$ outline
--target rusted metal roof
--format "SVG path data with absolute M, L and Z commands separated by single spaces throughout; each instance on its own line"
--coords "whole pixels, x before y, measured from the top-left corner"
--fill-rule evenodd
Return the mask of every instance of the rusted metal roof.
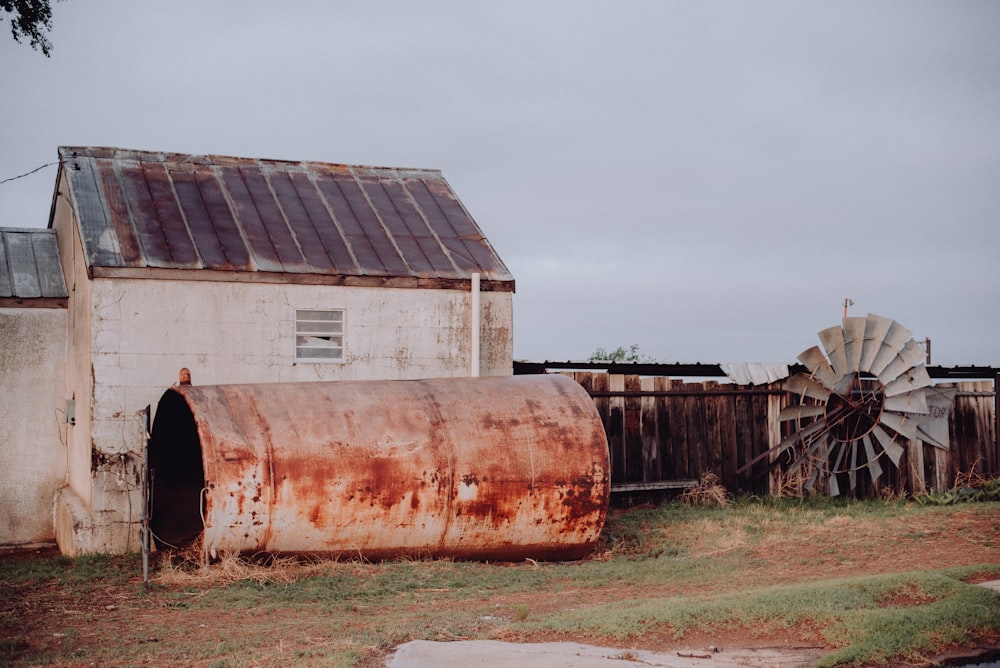
M 55 231 L 44 229 L 0 228 L 0 299 L 67 299 L 66 285 L 59 259 Z
M 439 171 L 137 151 L 112 148 L 60 147 L 61 173 L 67 177 L 88 264 L 93 275 L 115 275 L 115 270 L 178 269 L 250 273 L 257 276 L 318 277 L 306 282 L 387 285 L 410 285 L 415 281 L 468 281 L 472 273 L 480 273 L 486 289 L 513 291 L 513 277 Z

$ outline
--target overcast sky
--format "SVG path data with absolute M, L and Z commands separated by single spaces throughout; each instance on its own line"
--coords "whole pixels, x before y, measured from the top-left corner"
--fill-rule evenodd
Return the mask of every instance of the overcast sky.
M 664 362 L 794 362 L 798 352 L 818 343 L 816 331 L 840 323 L 845 298 L 853 299 L 850 315 L 874 313 L 895 319 L 932 342 L 933 364 L 1000 364 L 1000 3 L 992 0 L 609 2 L 330 2 L 69 0 L 53 4 L 52 58 L 10 40 L 7 20 L 0 27 L 0 181 L 55 160 L 59 145 L 86 145 L 252 157 L 440 169 L 515 275 L 515 359 L 583 360 L 596 349 L 638 344 L 641 355 Z M 0 226 L 46 227 L 56 171 L 56 166 L 0 186 Z

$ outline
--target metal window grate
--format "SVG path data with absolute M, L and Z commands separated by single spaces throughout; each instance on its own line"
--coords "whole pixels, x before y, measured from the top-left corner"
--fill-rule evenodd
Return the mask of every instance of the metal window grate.
M 344 345 L 344 310 L 296 310 L 295 327 L 295 337 L 296 345 L 295 356 L 297 360 L 338 361 L 343 359 Z

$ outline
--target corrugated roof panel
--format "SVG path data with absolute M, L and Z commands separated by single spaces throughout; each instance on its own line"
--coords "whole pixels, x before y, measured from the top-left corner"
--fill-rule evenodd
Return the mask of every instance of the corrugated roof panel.
M 288 173 L 284 171 L 273 173 L 265 173 L 279 207 L 283 213 L 303 255 L 311 273 L 326 273 L 337 268 L 327 253 L 300 198 Z
M 227 268 L 245 271 L 253 269 L 247 245 L 240 230 L 216 172 L 210 166 L 195 166 L 195 177 L 207 214 L 219 243 L 227 259 Z
M 474 252 L 464 241 L 464 237 L 473 231 L 472 238 L 481 237 L 475 227 L 463 225 L 463 221 L 456 215 L 456 210 L 462 211 L 455 201 L 445 197 L 441 197 L 429 188 L 427 183 L 421 179 L 408 179 L 405 183 L 406 188 L 424 214 L 435 235 L 447 251 L 453 263 L 461 270 L 471 272 L 480 266 Z
M 409 193 L 404 183 L 400 181 L 399 183 L 384 184 L 386 191 L 391 197 L 396 209 L 400 214 L 409 234 L 416 242 L 424 256 L 438 275 L 455 275 L 459 273 L 455 264 L 435 233 L 432 226 Z
M 309 267 L 297 242 L 288 225 L 280 208 L 271 191 L 259 164 L 240 167 L 239 172 L 246 187 L 250 202 L 258 215 L 264 234 L 277 254 L 277 258 L 286 272 L 305 273 L 309 271 Z M 267 245 L 255 235 L 252 239 L 258 239 L 261 243 L 252 245 L 250 250 L 253 257 L 269 257 Z
M 42 296 L 31 238 L 28 234 L 14 233 L 6 235 L 6 247 L 13 291 L 13 296 L 28 298 L 37 298 Z
M 0 298 L 17 298 L 26 299 L 49 298 L 67 298 L 67 291 L 58 254 L 55 232 L 49 229 L 25 229 L 9 228 L 0 230 Z
M 166 247 L 152 249 L 160 254 L 161 262 L 157 266 L 169 266 L 179 268 L 200 268 L 204 267 L 180 209 L 173 182 L 166 163 L 160 162 L 141 162 L 141 171 L 149 190 L 152 205 L 165 239 Z M 151 249 L 146 248 L 147 256 Z
M 115 163 L 108 161 L 96 162 L 95 167 L 102 191 L 109 219 L 114 228 L 118 242 L 120 255 L 123 264 L 129 266 L 143 266 L 143 255 L 139 240 L 131 220 L 126 199 L 118 175 Z
M 361 267 L 366 267 L 366 273 L 391 276 L 406 275 L 410 271 L 388 236 L 385 229 L 357 181 L 349 173 L 334 180 L 329 173 L 318 175 L 316 183 L 331 209 L 339 227 L 350 242 L 352 252 Z
M 60 148 L 60 153 L 73 195 L 89 267 L 145 267 L 300 273 L 317 275 L 461 280 L 478 271 L 488 280 L 513 283 L 513 278 L 442 176 L 435 170 L 403 170 L 318 163 L 272 161 L 218 156 L 197 156 L 99 148 Z
M 230 269 L 234 268 L 230 263 L 204 202 L 193 169 L 185 169 L 176 167 L 168 170 L 179 206 L 178 215 L 183 211 L 183 219 L 193 238 L 193 248 L 197 248 L 197 252 L 203 268 L 214 269 Z
M 308 218 L 309 226 L 314 231 L 331 264 L 326 266 L 316 266 L 317 270 L 327 272 L 330 268 L 339 273 L 349 275 L 362 275 L 366 273 L 363 268 L 359 266 L 348 245 L 332 217 L 316 185 L 305 172 L 289 171 L 288 175 Z
M 141 167 L 140 163 L 128 160 L 122 160 L 117 162 L 123 198 L 129 203 L 127 210 L 130 223 L 135 230 L 143 256 L 142 266 L 169 267 L 173 265 L 168 253 L 168 245 L 163 228 L 160 224 L 156 208 Z M 79 214 L 81 228 L 87 230 L 91 223 L 83 214 Z M 90 258 L 92 266 L 105 266 L 94 258 Z M 82 164 L 86 164 L 87 160 L 78 160 Z
M 58 245 L 55 234 L 30 234 L 32 247 L 40 290 L 43 297 L 63 297 L 67 296 L 66 286 L 59 257 Z
M 82 241 L 90 263 L 102 266 L 123 266 L 123 262 L 118 236 L 113 228 L 102 193 L 96 177 L 96 166 L 94 161 L 84 160 L 71 162 L 67 173 L 77 215 L 89 223 L 81 229 Z

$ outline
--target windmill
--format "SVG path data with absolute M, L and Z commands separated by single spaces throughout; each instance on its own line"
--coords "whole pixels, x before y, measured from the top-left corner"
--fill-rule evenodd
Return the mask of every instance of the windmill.
M 925 364 L 926 351 L 912 339 L 912 332 L 894 320 L 872 314 L 865 317 L 846 317 L 847 300 L 842 325 L 827 328 L 818 333 L 822 348 L 814 346 L 801 353 L 797 359 L 809 370 L 786 379 L 783 387 L 798 401 L 779 412 L 779 422 L 794 422 L 794 431 L 775 448 L 779 454 L 790 453 L 791 463 L 788 471 L 795 475 L 808 463 L 809 477 L 804 486 L 810 491 L 818 480 L 826 478 L 831 497 L 841 494 L 838 475 L 846 473 L 851 489 L 855 489 L 858 471 L 867 470 L 873 484 L 882 476 L 885 459 L 898 468 L 908 441 L 922 440 L 942 449 L 948 449 L 946 416 L 942 435 L 940 417 L 932 417 L 928 404 L 931 382 Z

